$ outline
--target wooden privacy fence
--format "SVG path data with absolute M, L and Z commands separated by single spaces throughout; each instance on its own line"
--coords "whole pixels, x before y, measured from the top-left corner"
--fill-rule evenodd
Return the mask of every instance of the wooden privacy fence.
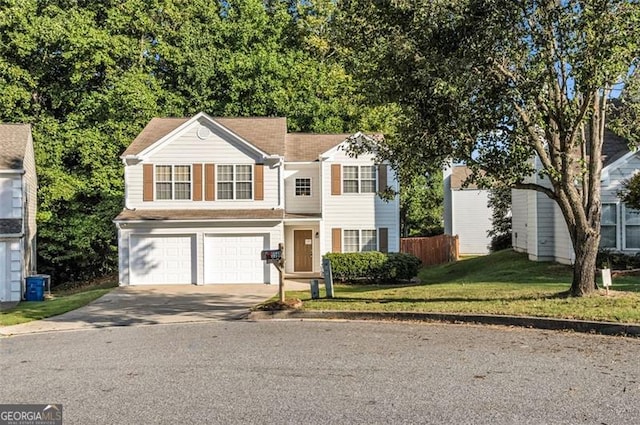
M 441 264 L 458 260 L 459 254 L 459 241 L 458 236 L 441 235 L 430 237 L 419 237 L 401 238 L 401 242 L 400 251 L 404 253 L 409 253 L 414 255 L 421 259 L 424 266 Z

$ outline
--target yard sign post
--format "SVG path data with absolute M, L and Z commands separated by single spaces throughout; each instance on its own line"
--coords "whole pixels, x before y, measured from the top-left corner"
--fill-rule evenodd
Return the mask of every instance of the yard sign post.
M 609 287 L 610 287 L 612 283 L 611 276 L 611 269 L 607 268 L 601 270 L 602 276 L 603 285 L 605 288 L 606 294 L 609 295 Z
M 284 243 L 279 243 L 277 250 L 263 250 L 261 253 L 261 258 L 269 263 L 273 264 L 277 269 L 279 273 L 279 301 L 284 304 L 285 300 L 284 279 L 284 266 L 285 262 L 284 253 Z

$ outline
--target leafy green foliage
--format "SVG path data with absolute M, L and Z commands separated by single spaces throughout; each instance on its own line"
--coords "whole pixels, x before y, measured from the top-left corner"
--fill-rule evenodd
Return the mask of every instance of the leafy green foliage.
M 369 252 L 345 253 L 329 253 L 324 256 L 331 261 L 332 273 L 335 280 L 346 281 L 366 280 L 372 283 L 377 282 L 385 282 L 399 280 L 408 280 L 417 275 L 421 262 L 419 259 L 411 254 L 401 253 L 393 253 L 385 254 L 375 251 Z
M 492 228 L 488 231 L 488 235 L 491 239 L 490 248 L 492 252 L 498 251 L 512 247 L 512 240 L 511 195 L 511 188 L 503 186 L 495 186 L 489 190 L 488 205 L 492 210 L 492 215 L 491 220 L 492 224 Z
M 431 236 L 443 234 L 443 199 L 444 195 L 443 188 L 442 171 L 426 175 L 413 176 L 406 184 L 401 185 L 400 194 L 400 206 L 402 233 L 405 236 Z
M 625 100 L 638 100 L 637 69 L 640 45 L 636 29 L 640 21 L 640 4 L 637 0 L 569 1 L 525 0 L 383 1 L 376 2 L 353 0 L 345 3 L 337 19 L 344 45 L 344 56 L 371 93 L 370 102 L 391 102 L 403 109 L 398 134 L 387 139 L 387 147 L 377 153 L 402 168 L 422 174 L 427 166 L 438 167 L 450 160 L 464 162 L 475 171 L 484 170 L 485 174 L 475 173 L 479 182 L 490 187 L 497 181 L 507 186 L 539 191 L 556 201 L 565 219 L 576 255 L 572 291 L 574 295 L 587 294 L 595 289 L 593 277 L 599 240 L 601 151 L 606 112 L 614 86 L 626 85 Z M 532 175 L 546 177 L 548 185 L 529 180 Z
M 636 173 L 630 178 L 624 182 L 621 190 L 618 195 L 623 202 L 625 203 L 627 207 L 634 209 L 640 209 L 640 173 Z
M 640 254 L 631 255 L 619 252 L 604 249 L 599 251 L 597 263 L 600 268 L 610 268 L 613 270 L 619 270 L 640 269 Z
M 335 61 L 329 26 L 336 6 L 332 1 L 305 2 L 248 0 L 221 2 L 198 0 L 126 0 L 113 2 L 6 0 L 0 9 L 0 120 L 4 122 L 28 122 L 33 124 L 39 187 L 39 271 L 52 274 L 54 282 L 88 279 L 117 269 L 116 231 L 112 221 L 123 206 L 123 170 L 119 156 L 153 116 L 190 116 L 201 110 L 215 116 L 246 115 L 289 116 L 290 131 L 346 132 L 385 129 L 388 106 L 363 106 L 363 98 L 355 91 L 355 83 L 344 67 Z

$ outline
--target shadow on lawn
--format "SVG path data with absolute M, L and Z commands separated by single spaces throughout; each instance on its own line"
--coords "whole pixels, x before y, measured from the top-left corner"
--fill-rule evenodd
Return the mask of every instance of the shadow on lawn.
M 324 302 L 328 303 L 335 302 L 354 303 L 352 302 L 378 303 L 382 304 L 389 303 L 429 303 L 452 302 L 489 302 L 487 301 L 500 302 L 527 301 L 542 300 L 565 299 L 570 298 L 570 294 L 567 290 L 559 293 L 542 295 L 530 295 L 514 297 L 479 297 L 475 298 L 453 297 L 429 298 L 383 298 L 361 297 L 336 297 L 332 299 L 324 299 L 314 300 L 317 302 Z

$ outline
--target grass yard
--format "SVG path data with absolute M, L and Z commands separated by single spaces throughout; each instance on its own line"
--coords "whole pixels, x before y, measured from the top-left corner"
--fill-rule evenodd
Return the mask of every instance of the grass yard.
M 615 277 L 610 296 L 604 296 L 604 290 L 589 297 L 571 298 L 566 296 L 571 280 L 571 268 L 560 264 L 530 262 L 524 255 L 509 251 L 502 251 L 491 255 L 465 259 L 454 263 L 422 269 L 419 276 L 422 283 L 417 285 L 336 285 L 334 299 L 311 300 L 309 292 L 288 292 L 286 296 L 300 298 L 304 303 L 303 309 L 325 310 L 443 312 L 514 315 L 566 318 L 571 319 L 598 320 L 632 323 L 640 323 L 640 277 L 635 276 Z
M 6 326 L 28 322 L 58 315 L 79 308 L 109 292 L 117 285 L 117 279 L 113 278 L 90 285 L 58 288 L 52 290 L 52 298 L 39 302 L 21 302 L 15 307 L 4 311 L 0 311 L 0 326 Z

